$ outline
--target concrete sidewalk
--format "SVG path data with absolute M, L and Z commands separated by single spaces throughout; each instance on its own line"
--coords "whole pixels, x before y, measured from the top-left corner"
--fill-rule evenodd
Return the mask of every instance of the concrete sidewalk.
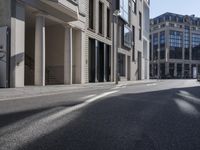
M 126 86 L 130 85 L 134 85 L 147 84 L 158 82 L 158 80 L 144 80 L 140 81 L 120 81 L 118 85 L 114 85 L 116 84 L 114 82 L 104 83 L 92 83 L 84 84 L 66 85 L 55 85 L 40 87 L 42 86 L 28 86 L 21 88 L 14 88 L 4 89 L 0 89 L 0 101 L 8 100 L 13 99 L 17 99 L 33 97 L 42 96 L 59 94 L 66 93 L 78 92 L 82 90 L 93 89 L 99 89 L 112 88 L 116 86 L 122 86 L 126 85 Z

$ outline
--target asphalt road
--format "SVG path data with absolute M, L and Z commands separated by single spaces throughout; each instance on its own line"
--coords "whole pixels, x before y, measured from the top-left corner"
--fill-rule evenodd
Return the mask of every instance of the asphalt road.
M 135 85 L 125 85 L 117 87 L 108 87 L 104 89 L 86 89 L 82 91 L 48 96 L 44 96 L 33 98 L 3 101 L 0 102 L 0 150 L 200 150 L 200 84 L 194 80 L 167 80 L 149 84 Z

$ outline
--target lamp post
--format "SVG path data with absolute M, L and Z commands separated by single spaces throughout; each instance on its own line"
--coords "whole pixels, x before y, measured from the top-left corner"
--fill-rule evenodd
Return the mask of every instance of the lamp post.
M 113 17 L 115 17 L 117 27 L 116 28 L 116 35 L 115 34 L 115 26 L 114 25 L 115 21 L 113 21 L 113 45 L 114 43 L 113 48 L 114 51 L 114 44 L 115 46 L 115 69 L 116 67 L 115 72 L 115 84 L 118 84 L 118 41 L 119 43 L 118 36 L 118 18 L 121 14 L 120 10 L 115 10 L 113 13 Z M 115 39 L 115 35 L 116 37 Z

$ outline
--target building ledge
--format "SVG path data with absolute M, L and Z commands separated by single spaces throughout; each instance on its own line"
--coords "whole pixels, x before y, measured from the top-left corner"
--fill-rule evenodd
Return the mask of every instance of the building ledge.
M 79 15 L 78 6 L 74 1 L 72 4 L 72 1 L 64 0 L 39 0 L 42 2 L 56 9 L 69 16 L 73 19 L 69 21 L 75 21 L 79 19 Z

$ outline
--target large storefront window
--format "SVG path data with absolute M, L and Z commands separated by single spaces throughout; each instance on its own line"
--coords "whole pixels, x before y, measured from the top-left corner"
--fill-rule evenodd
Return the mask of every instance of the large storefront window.
M 198 70 L 198 74 L 200 74 L 200 65 L 198 65 L 198 69 L 196 70 Z
M 165 63 L 161 63 L 160 66 L 160 76 L 161 78 L 165 78 Z
M 189 78 L 190 76 L 190 68 L 189 64 L 184 64 L 184 78 Z
M 169 66 L 169 73 L 171 78 L 174 78 L 175 64 L 174 63 L 170 63 Z
M 177 78 L 181 78 L 182 76 L 182 64 L 177 64 Z
M 182 59 L 182 53 L 183 37 L 183 33 L 178 31 L 175 31 L 171 30 L 170 33 L 170 59 Z
M 200 60 L 200 34 L 192 34 L 192 60 Z

